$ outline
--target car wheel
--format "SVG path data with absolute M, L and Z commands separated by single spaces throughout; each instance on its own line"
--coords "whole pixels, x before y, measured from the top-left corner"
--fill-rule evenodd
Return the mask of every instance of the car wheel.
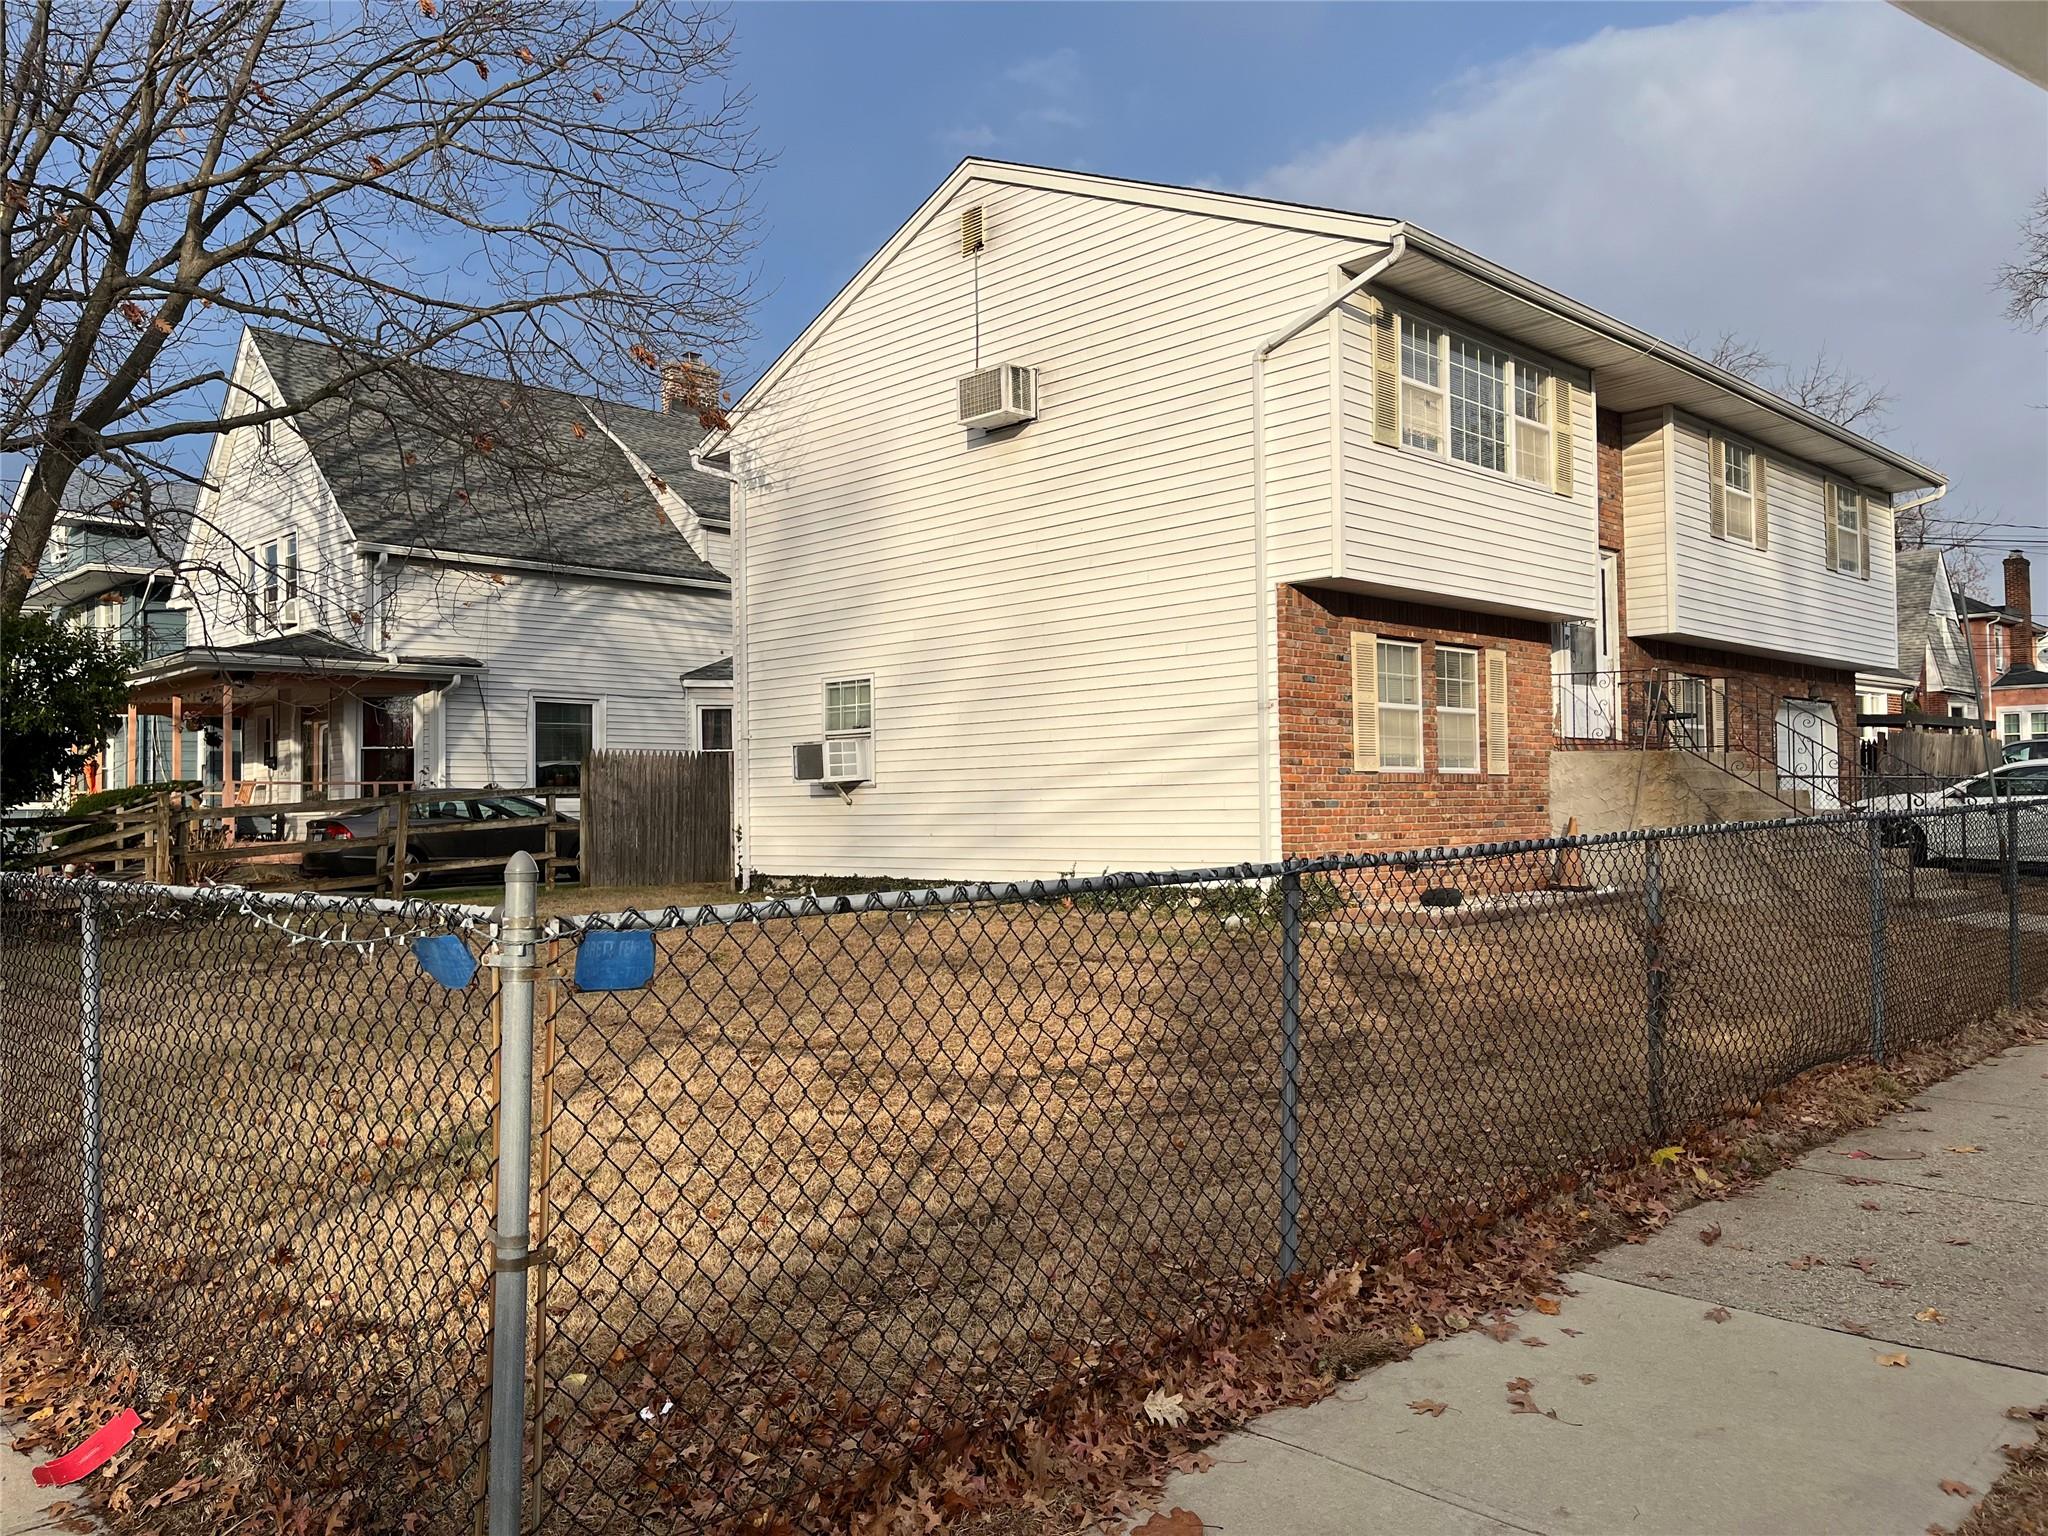
M 1923 829 L 1916 827 L 1907 829 L 1906 840 L 1909 847 L 1911 860 L 1917 866 L 1926 866 L 1930 863 L 1926 835 Z
M 403 858 L 400 877 L 402 888 L 411 889 L 418 885 L 424 876 L 426 860 L 418 851 L 408 848 Z

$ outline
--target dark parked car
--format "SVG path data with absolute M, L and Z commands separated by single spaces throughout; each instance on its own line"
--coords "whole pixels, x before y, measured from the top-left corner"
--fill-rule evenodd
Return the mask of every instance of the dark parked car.
M 2035 737 L 2006 743 L 2002 750 L 2002 761 L 2007 763 L 2041 761 L 2048 760 L 2048 737 Z
M 409 887 L 434 876 L 436 864 L 486 859 L 503 860 L 522 850 L 540 856 L 545 848 L 546 808 L 543 802 L 519 796 L 480 796 L 414 801 L 409 810 L 403 881 Z M 388 823 L 389 811 L 374 807 L 331 818 L 315 818 L 308 827 L 307 840 L 323 845 L 307 851 L 302 862 L 306 873 L 316 877 L 375 874 L 379 846 L 374 840 Z M 579 852 L 579 830 L 573 817 L 561 812 L 566 824 L 556 832 L 556 853 L 571 864 Z M 450 875 L 481 884 L 491 876 L 488 869 L 472 869 Z

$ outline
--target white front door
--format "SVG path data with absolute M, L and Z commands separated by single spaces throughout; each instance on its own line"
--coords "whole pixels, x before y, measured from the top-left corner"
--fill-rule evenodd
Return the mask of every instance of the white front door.
M 1621 736 L 1616 669 L 1618 657 L 1618 556 L 1604 550 L 1600 556 L 1600 575 L 1594 619 L 1565 622 L 1556 626 L 1553 649 L 1554 694 L 1557 732 L 1563 739 L 1612 740 Z
M 1786 700 L 1780 704 L 1777 720 L 1777 766 L 1781 793 L 1804 791 L 1809 792 L 1813 811 L 1839 809 L 1840 757 L 1836 722 L 1832 705 L 1824 701 Z

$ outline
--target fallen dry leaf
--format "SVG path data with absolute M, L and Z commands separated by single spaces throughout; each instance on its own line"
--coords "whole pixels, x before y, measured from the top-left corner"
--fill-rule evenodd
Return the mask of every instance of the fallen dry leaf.
M 1798 1258 L 1785 1261 L 1787 1267 L 1801 1272 L 1808 1271 L 1817 1266 L 1825 1266 L 1827 1261 L 1817 1256 L 1809 1254 Z
M 1575 1338 L 1583 1335 L 1581 1330 L 1565 1327 L 1559 1330 L 1564 1336 Z
M 1953 1246 L 1971 1246 L 1971 1239 L 1960 1237 L 1952 1236 L 1944 1239 L 1945 1244 Z
M 1907 1368 L 1910 1359 L 1904 1351 L 1899 1353 L 1881 1354 L 1874 1356 L 1875 1363 L 1882 1367 Z
M 1847 1265 L 1866 1275 L 1872 1272 L 1876 1266 L 1876 1261 L 1870 1258 L 1857 1256 L 1845 1261 Z
M 1935 1307 L 1930 1306 L 1921 1310 L 1914 1315 L 1916 1322 L 1941 1324 L 1947 1321 L 1945 1314 Z
M 1702 1244 L 1710 1246 L 1717 1242 L 1722 1235 L 1722 1227 L 1718 1224 L 1712 1224 L 1701 1229 L 1698 1234 L 1699 1240 Z
M 1868 1337 L 1870 1333 L 1868 1326 L 1852 1320 L 1844 1319 L 1837 1324 L 1842 1330 L 1858 1336 Z
M 1545 1315 L 1554 1316 L 1560 1314 L 1561 1304 L 1556 1300 L 1546 1296 L 1539 1296 L 1534 1299 L 1533 1305 L 1536 1311 Z
M 1143 1524 L 1134 1528 L 1132 1536 L 1203 1536 L 1205 1526 L 1200 1517 L 1185 1508 L 1176 1507 L 1163 1514 L 1154 1514 Z
M 1939 1484 L 1941 1491 L 1948 1495 L 1967 1498 L 1973 1496 L 1975 1492 L 1974 1488 L 1969 1485 L 1953 1479 L 1942 1479 Z
M 1878 1202 L 1869 1200 L 1859 1201 L 1859 1208 L 1867 1211 L 1876 1212 L 1881 1210 L 1882 1208 Z
M 1539 1348 L 1547 1347 L 1547 1341 L 1540 1338 L 1533 1337 L 1525 1338 L 1521 1341 L 1525 1347 Z
M 1717 1306 L 1706 1311 L 1703 1315 L 1706 1320 L 1719 1324 L 1724 1323 L 1730 1319 L 1731 1313 L 1724 1307 Z
M 1181 1427 L 1187 1423 L 1189 1416 L 1181 1393 L 1167 1394 L 1163 1388 L 1155 1388 L 1144 1400 L 1141 1406 L 1142 1415 L 1152 1424 L 1167 1427 Z
M 1961 1145 L 1946 1147 L 1947 1151 L 1953 1154 L 1964 1155 L 1972 1155 L 1981 1153 L 1983 1149 L 1976 1145 Z
M 1597 1376 L 1592 1373 L 1583 1373 L 1578 1375 L 1576 1379 L 1583 1384 L 1592 1384 L 1597 1380 Z
M 2005 1411 L 2005 1416 L 2010 1419 L 2025 1421 L 2048 1422 L 2048 1402 L 2031 1408 L 2021 1405 L 2010 1406 Z
M 1498 1341 L 1505 1343 L 1519 1331 L 1518 1325 L 1506 1319 L 1498 1319 L 1491 1323 L 1479 1325 L 1479 1330 Z
M 1429 1399 L 1419 1399 L 1408 1402 L 1406 1406 L 1416 1414 L 1440 1418 L 1449 1405 L 1441 1401 Z

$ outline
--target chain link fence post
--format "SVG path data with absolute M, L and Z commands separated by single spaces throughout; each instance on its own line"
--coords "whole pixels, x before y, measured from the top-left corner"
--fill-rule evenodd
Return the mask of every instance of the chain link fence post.
M 2016 799 L 2008 800 L 2006 838 L 2006 886 L 2008 910 L 2008 1003 L 2015 1008 L 2021 1005 L 2023 988 L 2022 983 L 2020 933 L 2021 905 L 2019 839 L 2020 831 L 2020 807 Z
M 1865 821 L 1869 886 L 1869 976 L 1871 1031 L 1871 1055 L 1875 1061 L 1883 1062 L 1886 1040 L 1885 958 L 1886 942 L 1886 905 L 1881 821 L 1874 816 Z
M 1280 1209 L 1279 1234 L 1279 1265 L 1282 1278 L 1290 1277 L 1298 1268 L 1300 1239 L 1299 1126 L 1298 1084 L 1300 1059 L 1299 985 L 1300 980 L 1301 875 L 1294 870 L 1281 874 L 1281 1115 L 1279 1181 Z
M 1665 1074 L 1665 1039 L 1668 1003 L 1668 979 L 1664 941 L 1663 873 L 1660 841 L 1653 838 L 1644 842 L 1644 879 L 1647 1095 L 1652 1138 L 1661 1146 L 1667 1139 L 1668 1123 Z
M 98 1316 L 104 1299 L 103 1169 L 102 1162 L 101 1020 L 102 986 L 101 898 L 95 883 L 89 880 L 82 887 L 79 903 L 80 961 L 80 1014 L 82 1258 L 86 1315 Z
M 528 1310 L 529 1228 L 535 964 L 539 934 L 536 910 L 537 865 L 529 852 L 517 852 L 505 868 L 502 914 L 492 963 L 499 972 L 500 1041 L 496 1211 L 492 1245 L 494 1276 L 490 1434 L 487 1495 L 489 1536 L 519 1536 L 522 1520 Z

